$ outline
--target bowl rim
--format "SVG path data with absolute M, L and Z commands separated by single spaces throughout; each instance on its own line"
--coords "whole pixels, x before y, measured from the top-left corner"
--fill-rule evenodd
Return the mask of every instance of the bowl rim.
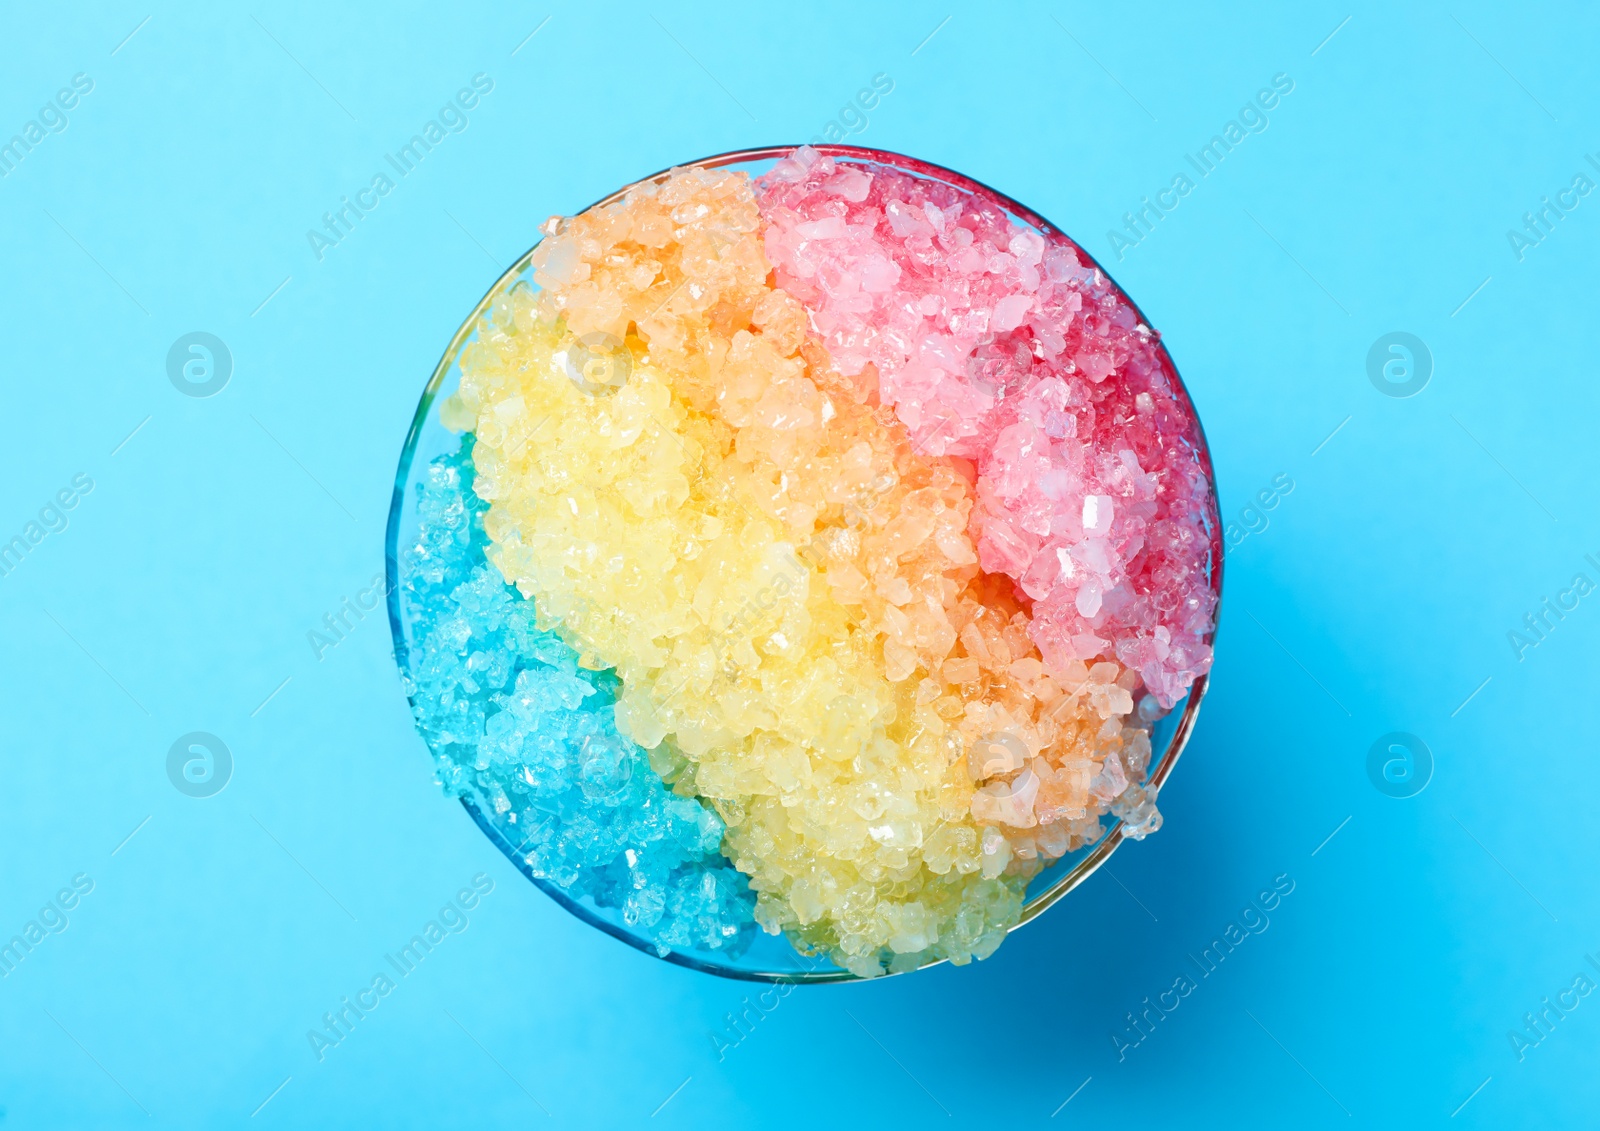
M 1210 488 L 1210 581 L 1215 601 L 1211 628 L 1205 640 L 1214 649 L 1221 621 L 1224 555 L 1220 494 L 1203 423 L 1163 338 L 1127 292 L 1092 254 L 1063 230 L 1038 213 L 988 184 L 934 163 L 889 150 L 838 144 L 809 145 L 822 156 L 879 164 L 992 199 L 1042 233 L 1067 242 L 1131 306 L 1143 324 L 1151 328 L 1181 404 L 1187 409 L 1198 442 L 1195 453 Z M 388 614 L 398 676 L 405 677 L 409 650 L 400 617 L 399 598 L 398 539 L 406 488 L 419 438 L 444 381 L 490 305 L 526 271 L 544 236 L 540 238 L 495 280 L 452 336 L 425 386 L 401 450 L 385 532 L 385 572 Z M 749 970 L 705 960 L 695 953 L 670 949 L 663 955 L 655 945 L 607 920 L 551 883 L 536 876 L 518 849 L 493 825 L 471 797 L 461 797 L 461 803 L 477 826 L 518 871 L 572 915 L 638 950 L 672 964 L 734 980 L 775 984 L 823 984 L 874 980 L 928 969 L 949 962 L 943 957 L 906 970 L 888 971 L 869 979 L 843 969 L 780 971 Z M 1042 891 L 1026 898 L 1020 919 L 1008 928 L 1008 934 L 1033 921 L 1093 875 L 1128 838 L 1120 816 L 1087 853 Z M 673 165 L 630 183 L 572 215 L 615 203 L 641 184 L 661 182 L 679 169 L 709 169 L 791 156 L 805 145 L 777 145 L 729 151 Z M 1210 667 L 1192 683 L 1172 737 L 1143 784 L 1160 793 L 1194 731 L 1212 671 Z

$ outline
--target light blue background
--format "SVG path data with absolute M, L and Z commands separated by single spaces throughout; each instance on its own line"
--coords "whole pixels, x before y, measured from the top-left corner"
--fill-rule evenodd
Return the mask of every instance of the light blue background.
M 1591 14 L 1572 6 L 1320 4 L 1199 14 L 1191 5 L 971 7 L 827 5 L 748 7 L 333 5 L 272 0 L 256 7 L 7 4 L 1 22 L 0 141 L 80 71 L 96 88 L 0 186 L 6 425 L 0 532 L 7 539 L 79 471 L 97 486 L 0 586 L 6 785 L 0 805 L 0 939 L 10 937 L 76 872 L 96 883 L 69 922 L 0 983 L 0 1127 L 860 1126 L 1582 1126 L 1600 1104 L 1600 997 L 1589 997 L 1520 1063 L 1506 1035 L 1600 953 L 1592 708 L 1600 596 L 1590 596 L 1519 662 L 1505 634 L 1600 552 L 1593 436 L 1600 195 L 1587 198 L 1519 263 L 1504 235 L 1600 150 Z M 1213 694 L 1162 801 L 1168 824 L 979 966 L 792 993 L 719 1061 L 712 1038 L 752 988 L 654 962 L 572 919 L 522 879 L 433 784 L 376 614 L 318 662 L 305 634 L 379 572 L 392 473 L 419 391 L 454 328 L 542 222 L 677 160 L 815 135 L 879 71 L 896 83 L 855 141 L 918 155 L 982 179 L 1041 211 L 1099 255 L 1164 334 L 1207 426 L 1228 515 L 1283 472 L 1296 488 L 1229 557 Z M 470 921 L 319 1064 L 304 1036 L 480 870 L 497 884 Z M 320 263 L 304 237 L 477 71 L 497 84 L 471 118 Z M 1105 235 L 1280 71 L 1296 90 L 1121 263 Z M 1270 920 L 1120 1063 L 1110 1037 L 1274 877 L 1297 885 Z M 219 334 L 235 356 L 231 383 L 210 400 L 180 396 L 164 373 L 168 346 L 192 329 Z M 168 782 L 167 746 L 194 729 L 222 735 L 237 761 L 225 791 L 197 801 Z M 1367 780 L 1367 747 L 1390 730 L 1421 735 L 1438 763 L 1423 793 L 1397 801 Z M 1393 329 L 1425 339 L 1435 370 L 1420 396 L 1387 398 L 1366 377 L 1368 346 Z

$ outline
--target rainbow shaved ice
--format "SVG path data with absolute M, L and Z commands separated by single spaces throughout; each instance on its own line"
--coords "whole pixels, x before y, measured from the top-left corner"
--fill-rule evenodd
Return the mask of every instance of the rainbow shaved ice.
M 838 160 L 802 147 L 754 182 L 742 172 L 684 168 L 573 218 L 551 220 L 533 257 L 534 279 L 500 295 L 460 357 L 460 387 L 441 407 L 442 422 L 471 436 L 431 468 L 409 586 L 428 673 L 413 701 L 449 789 L 488 797 L 536 874 L 574 897 L 589 895 L 658 945 L 739 953 L 756 925 L 861 976 L 989 956 L 1021 917 L 1027 882 L 1050 862 L 1101 838 L 1108 813 L 1141 838 L 1162 821 L 1146 781 L 1153 721 L 1176 705 L 1211 664 L 1215 511 L 1198 425 L 1155 335 L 1117 288 L 1068 240 L 1018 225 L 997 198 L 861 160 Z

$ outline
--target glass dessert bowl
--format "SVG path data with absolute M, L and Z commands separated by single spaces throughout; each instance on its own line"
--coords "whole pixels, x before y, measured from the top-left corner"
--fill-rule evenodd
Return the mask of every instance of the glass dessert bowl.
M 751 981 L 840 981 L 981 958 L 1083 881 L 1123 843 L 1160 827 L 1156 799 L 1192 730 L 1208 679 L 1222 565 L 1214 480 L 1201 426 L 1167 352 L 1133 304 L 1081 248 L 1031 210 L 959 174 L 894 153 L 830 145 L 721 154 L 643 179 L 571 218 L 546 222 L 541 240 L 496 282 L 456 333 L 425 388 L 402 453 L 387 530 L 389 613 L 402 680 L 442 783 L 517 868 L 572 913 L 633 946 L 684 966 Z

